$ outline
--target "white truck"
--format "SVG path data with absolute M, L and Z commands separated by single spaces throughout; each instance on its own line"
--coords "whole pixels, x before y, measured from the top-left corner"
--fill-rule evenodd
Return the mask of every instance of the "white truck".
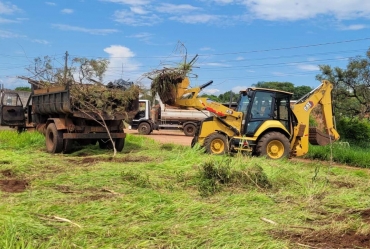
M 153 130 L 168 129 L 178 129 L 183 131 L 185 135 L 190 136 L 194 136 L 197 128 L 197 123 L 202 120 L 212 115 L 209 111 L 201 111 L 194 109 L 182 109 L 165 105 L 160 101 L 158 106 L 151 107 L 151 102 L 148 100 L 139 100 L 139 110 L 131 122 L 129 129 L 136 130 L 143 135 L 149 135 Z

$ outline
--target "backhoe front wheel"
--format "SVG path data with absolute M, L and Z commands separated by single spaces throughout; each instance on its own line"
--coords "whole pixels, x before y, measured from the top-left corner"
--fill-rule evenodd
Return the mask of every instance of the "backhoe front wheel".
M 227 137 L 221 133 L 215 132 L 205 138 L 204 143 L 204 147 L 206 148 L 206 152 L 210 154 L 222 155 L 228 152 L 228 146 Z
M 289 155 L 290 149 L 290 145 L 289 140 L 285 135 L 279 132 L 269 132 L 261 137 L 258 142 L 257 144 L 256 151 L 257 156 L 265 156 L 270 159 L 279 159 L 290 156 Z

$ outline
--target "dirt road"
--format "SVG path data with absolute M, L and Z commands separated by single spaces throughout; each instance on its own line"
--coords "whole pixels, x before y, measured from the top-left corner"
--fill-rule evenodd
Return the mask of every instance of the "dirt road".
M 168 131 L 170 130 L 161 130 L 159 131 L 154 131 L 149 135 L 145 135 L 145 137 L 151 138 L 161 143 L 171 143 L 189 146 L 191 145 L 191 141 L 193 137 L 185 136 L 183 132 L 178 130 Z M 133 130 L 125 129 L 125 133 L 136 135 L 140 135 L 137 130 Z

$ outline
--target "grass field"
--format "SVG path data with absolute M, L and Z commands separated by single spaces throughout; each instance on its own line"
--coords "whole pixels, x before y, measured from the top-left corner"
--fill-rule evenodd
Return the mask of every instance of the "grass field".
M 302 162 L 285 160 L 274 161 L 237 155 L 230 157 L 208 156 L 198 149 L 169 144 L 162 145 L 146 138 L 128 135 L 124 150 L 113 158 L 111 151 L 99 150 L 97 145 L 77 149 L 70 155 L 49 155 L 44 148 L 44 138 L 38 133 L 17 133 L 10 131 L 0 131 L 0 140 L 0 248 L 197 248 L 370 248 L 370 242 L 370 186 L 368 169 L 333 167 L 318 161 Z

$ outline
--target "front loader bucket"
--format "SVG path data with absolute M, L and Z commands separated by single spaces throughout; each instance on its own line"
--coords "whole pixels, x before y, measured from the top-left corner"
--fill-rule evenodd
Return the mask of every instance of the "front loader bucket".
M 329 135 L 322 132 L 315 127 L 310 127 L 309 130 L 309 141 L 311 145 L 317 145 L 324 146 L 330 143 L 334 139 L 331 139 Z

